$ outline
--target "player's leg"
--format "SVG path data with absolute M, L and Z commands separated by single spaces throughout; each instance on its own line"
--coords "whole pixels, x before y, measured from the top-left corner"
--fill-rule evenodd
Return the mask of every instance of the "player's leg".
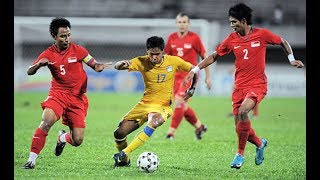
M 164 107 L 162 106 L 156 107 L 152 105 L 144 105 L 140 106 L 138 105 L 128 114 L 123 118 L 127 118 L 130 117 L 130 113 L 135 115 L 136 119 L 140 119 L 139 123 L 139 127 L 147 121 L 147 124 L 142 131 L 139 132 L 128 146 L 118 153 L 114 155 L 115 165 L 116 166 L 120 166 L 119 163 L 125 159 L 125 158 L 129 159 L 127 158 L 128 154 L 132 152 L 136 149 L 140 147 L 149 140 L 153 133 L 156 128 L 160 126 L 171 116 L 172 112 L 171 107 L 169 106 Z M 141 114 L 136 114 L 139 112 Z
M 171 119 L 171 123 L 166 137 L 167 138 L 172 140 L 174 137 L 176 129 L 178 128 L 184 116 L 184 101 L 183 97 L 185 92 L 184 91 L 182 88 L 183 78 L 176 77 L 175 79 L 174 88 L 173 93 L 174 91 L 174 109 L 173 114 Z
M 167 134 L 167 138 L 172 140 L 174 137 L 176 129 L 177 129 L 181 122 L 184 116 L 184 108 L 185 104 L 182 97 L 178 96 L 175 96 L 174 109 L 174 111 L 172 117 L 171 123 Z
M 256 102 L 253 99 L 249 98 L 245 98 L 242 102 L 243 94 L 245 94 L 244 90 L 239 90 L 235 89 L 233 92 L 232 96 L 233 108 L 233 112 L 235 115 L 235 119 L 236 131 L 238 139 L 238 149 L 234 159 L 232 163 L 231 164 L 231 168 L 241 168 L 242 165 L 244 161 L 244 153 L 246 145 L 247 139 L 248 141 L 249 133 L 251 128 L 251 124 L 250 120 L 248 116 L 249 111 L 253 108 Z
M 150 112 L 152 113 L 148 113 L 148 121 L 146 125 L 143 130 L 138 133 L 134 139 L 123 151 L 127 154 L 131 153 L 133 151 L 144 144 L 146 142 L 147 142 L 152 135 L 155 129 L 163 124 L 165 121 L 162 115 L 163 114 L 161 114 L 157 112 Z
M 84 138 L 84 134 L 86 125 L 85 120 L 87 114 L 88 106 L 88 101 L 87 97 L 84 93 L 81 100 L 79 100 L 79 98 L 73 96 L 69 96 L 66 98 L 69 102 L 70 105 L 68 107 L 64 112 L 62 116 L 62 124 L 63 124 L 69 127 L 70 131 L 71 132 L 67 132 L 64 130 L 59 130 L 58 135 L 58 137 L 56 145 L 54 149 L 54 153 L 56 156 L 60 156 L 66 144 L 67 143 L 75 147 L 80 146 L 82 143 Z
M 267 140 L 263 138 L 259 138 L 256 134 L 253 128 L 251 128 L 249 132 L 249 134 L 248 141 L 255 145 L 256 147 L 256 153 L 255 160 L 255 164 L 258 165 L 262 164 L 262 163 L 264 159 L 264 149 L 267 145 L 268 144 Z M 254 109 L 256 108 L 256 111 L 258 111 L 258 105 L 262 100 L 265 96 L 267 91 L 267 87 L 265 86 L 257 88 L 250 90 L 255 93 L 248 93 L 246 97 L 249 98 L 255 99 L 256 101 L 256 103 Z
M 206 132 L 207 130 L 207 126 L 202 123 L 197 117 L 194 110 L 189 106 L 188 105 L 186 101 L 185 103 L 185 107 L 184 116 L 187 121 L 193 126 L 197 129 L 195 130 L 196 138 L 199 140 L 203 139 L 202 138 L 202 134 Z
M 114 167 L 119 166 L 130 166 L 130 159 L 128 156 L 128 152 L 127 154 L 123 151 L 126 147 L 127 149 L 127 143 L 126 138 L 127 140 L 127 135 L 134 131 L 140 127 L 139 122 L 135 120 L 122 120 L 119 124 L 116 130 L 114 131 L 115 145 L 119 152 L 119 153 L 114 154 L 113 159 L 114 157 L 115 162 Z
M 257 103 L 254 108 L 253 111 L 253 118 L 256 119 L 258 117 L 259 113 L 258 107 L 258 103 Z
M 35 167 L 36 161 L 37 158 L 39 154 L 44 147 L 46 140 L 46 138 L 50 129 L 53 125 L 58 119 L 58 118 L 54 111 L 50 108 L 45 108 L 42 114 L 42 120 L 39 126 L 34 132 L 30 149 L 28 161 L 26 163 L 23 167 L 25 169 L 32 169 Z

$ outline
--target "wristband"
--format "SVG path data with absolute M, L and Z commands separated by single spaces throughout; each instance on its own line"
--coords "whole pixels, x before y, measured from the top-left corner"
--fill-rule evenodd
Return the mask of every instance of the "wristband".
M 195 73 L 195 74 L 199 72 L 200 70 L 201 69 L 197 66 L 195 66 L 191 71 Z
M 293 55 L 294 54 L 289 54 L 288 57 L 289 62 L 295 61 L 295 59 Z

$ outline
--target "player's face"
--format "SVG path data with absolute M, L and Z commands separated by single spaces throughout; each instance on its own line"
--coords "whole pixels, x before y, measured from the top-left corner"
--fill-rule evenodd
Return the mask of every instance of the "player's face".
M 176 24 L 179 32 L 182 33 L 187 32 L 189 28 L 189 18 L 186 16 L 178 16 L 176 19 Z
M 147 52 L 150 62 L 152 62 L 154 64 L 158 64 L 162 62 L 163 51 L 158 48 L 150 48 L 152 49 L 148 49 Z
M 71 38 L 70 28 L 68 27 L 64 28 L 66 27 L 61 27 L 58 29 L 58 33 L 55 38 L 55 43 L 58 47 L 60 50 L 64 50 L 68 48 L 70 43 L 70 36 Z
M 234 31 L 239 33 L 244 30 L 244 27 L 242 22 L 237 19 L 231 16 L 229 18 L 230 26 Z

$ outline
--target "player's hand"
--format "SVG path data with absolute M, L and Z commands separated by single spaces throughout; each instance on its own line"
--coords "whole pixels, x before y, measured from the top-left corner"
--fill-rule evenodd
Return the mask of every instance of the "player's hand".
M 107 62 L 109 63 L 98 64 L 98 62 L 95 66 L 95 71 L 100 72 L 104 70 L 106 68 L 110 68 L 110 67 L 112 64 L 112 62 Z
M 183 96 L 184 100 L 186 100 L 193 96 L 195 91 L 195 87 L 191 87 L 187 90 L 186 91 L 184 98 Z
M 127 69 L 129 67 L 130 63 L 130 61 L 128 60 L 124 60 L 117 62 L 114 67 L 114 68 L 118 70 Z
M 205 80 L 206 86 L 208 90 L 210 90 L 212 86 L 212 83 L 210 77 L 206 77 Z
M 296 61 L 292 61 L 290 62 L 292 66 L 294 66 L 298 68 L 300 68 L 304 67 L 304 63 L 303 65 L 302 61 L 298 60 L 294 60 Z
M 194 76 L 194 72 L 192 71 L 191 70 L 185 78 L 183 82 L 183 86 L 187 86 L 188 82 L 192 80 Z

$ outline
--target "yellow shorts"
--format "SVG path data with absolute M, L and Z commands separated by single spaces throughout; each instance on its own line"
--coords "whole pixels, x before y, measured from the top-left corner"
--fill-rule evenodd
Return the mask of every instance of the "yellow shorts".
M 143 124 L 148 121 L 148 114 L 153 112 L 157 112 L 161 114 L 164 119 L 165 122 L 173 113 L 171 106 L 165 106 L 157 104 L 146 104 L 142 102 L 138 102 L 123 118 L 123 120 L 134 120 L 138 121 L 140 127 Z

